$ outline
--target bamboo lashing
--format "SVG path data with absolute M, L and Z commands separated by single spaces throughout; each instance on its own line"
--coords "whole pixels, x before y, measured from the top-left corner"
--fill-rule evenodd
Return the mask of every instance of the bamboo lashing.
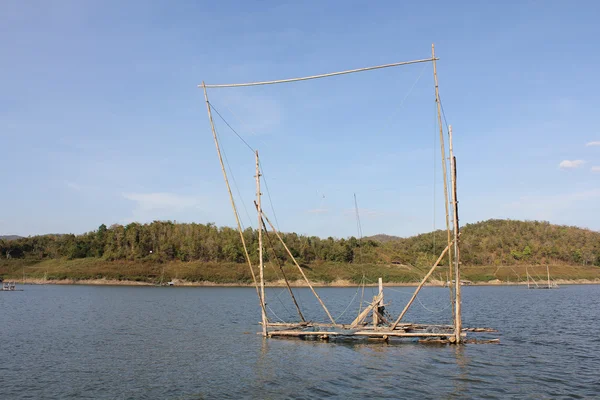
M 282 244 L 284 248 L 298 269 L 305 280 L 310 289 L 322 307 L 333 324 L 337 325 L 336 321 L 332 316 L 324 303 L 318 295 L 309 280 L 291 252 L 279 234 L 277 230 L 263 211 L 261 213 L 275 234 Z M 256 202 L 254 206 L 257 206 Z
M 433 61 L 438 60 L 433 57 L 429 59 L 421 59 L 417 60 L 400 62 L 369 67 L 355 69 L 336 72 L 303 77 L 268 81 L 231 84 L 210 84 L 206 85 L 203 83 L 198 87 L 215 88 L 240 87 L 266 85 L 293 82 L 309 80 L 322 78 L 341 75 L 354 73 L 387 68 L 399 66 Z
M 212 116 L 211 107 L 207 95 L 206 86 L 203 81 L 202 86 L 207 107 L 210 125 L 218 156 L 224 178 L 229 196 L 229 197 L 236 221 L 238 230 L 243 247 L 245 257 L 247 261 L 253 280 L 262 310 L 266 315 L 266 310 L 264 304 L 259 288 L 255 273 L 253 269 L 252 265 L 243 234 L 239 217 L 229 182 L 224 164 Z
M 404 316 L 413 302 L 417 296 L 422 287 L 426 282 L 441 261 L 445 254 L 448 250 L 450 246 L 446 246 L 446 247 L 441 254 L 433 266 L 430 270 L 422 280 L 416 289 L 411 298 L 397 319 L 391 327 L 392 332 Z

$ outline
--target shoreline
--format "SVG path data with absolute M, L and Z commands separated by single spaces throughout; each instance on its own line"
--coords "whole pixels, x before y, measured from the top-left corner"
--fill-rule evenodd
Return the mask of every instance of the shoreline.
M 170 286 L 138 281 L 126 280 L 102 279 L 79 280 L 73 279 L 51 280 L 43 279 L 28 278 L 14 281 L 19 285 L 73 285 L 96 286 L 135 286 L 158 287 L 254 287 L 253 283 L 221 283 L 206 281 L 201 281 L 191 282 L 180 280 L 173 280 L 174 285 Z M 321 288 L 326 287 L 335 287 L 339 288 L 350 287 L 358 287 L 362 285 L 346 280 L 336 280 L 331 282 L 311 282 L 312 286 Z M 552 281 L 559 285 L 596 285 L 600 284 L 600 279 L 591 280 L 589 279 L 557 279 Z M 484 281 L 474 282 L 464 286 L 526 286 L 527 282 L 508 282 L 495 280 L 493 281 Z M 390 287 L 415 287 L 419 285 L 419 282 L 384 282 L 384 285 Z M 265 283 L 265 287 L 272 288 L 285 287 L 285 282 L 282 280 Z M 303 281 L 291 281 L 290 286 L 296 288 L 306 288 L 309 286 Z M 433 280 L 423 285 L 429 287 L 445 287 L 443 282 Z M 367 287 L 377 287 L 378 285 L 373 283 L 363 285 Z

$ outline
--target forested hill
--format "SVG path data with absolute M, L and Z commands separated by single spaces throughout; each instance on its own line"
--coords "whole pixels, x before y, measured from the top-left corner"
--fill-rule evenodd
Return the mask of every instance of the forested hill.
M 127 225 L 101 226 L 95 231 L 80 235 L 46 235 L 0 241 L 1 258 L 37 260 L 62 258 L 73 259 L 94 257 L 109 261 L 122 260 L 157 262 L 179 261 L 231 262 L 244 263 L 244 255 L 238 232 L 228 227 L 219 228 L 212 224 L 183 224 L 166 221 L 157 221 L 147 224 L 132 223 Z M 546 222 L 528 222 L 509 220 L 489 220 L 473 224 L 468 224 L 461 229 L 461 258 L 464 265 L 500 265 L 560 263 L 574 265 L 600 265 L 600 232 L 573 227 L 552 225 Z M 384 235 L 359 240 L 353 237 L 346 239 L 323 238 L 303 236 L 293 233 L 283 234 L 285 241 L 299 261 L 306 264 L 324 262 L 387 264 L 391 263 L 418 266 L 430 266 L 446 245 L 446 231 L 438 231 L 406 238 L 397 238 Z M 267 258 L 286 260 L 284 249 L 274 236 L 270 235 L 265 240 Z M 253 260 L 257 259 L 257 232 L 247 229 L 244 236 Z
M 460 240 L 461 248 L 461 261 L 466 265 L 501 265 L 562 263 L 576 265 L 593 265 L 600 266 L 600 232 L 571 226 L 554 225 L 547 222 L 506 220 L 494 219 L 467 225 L 461 228 Z M 389 243 L 401 259 L 412 259 L 416 256 L 432 253 L 434 240 L 438 254 L 444 248 L 447 240 L 446 230 L 433 232 L 395 241 Z

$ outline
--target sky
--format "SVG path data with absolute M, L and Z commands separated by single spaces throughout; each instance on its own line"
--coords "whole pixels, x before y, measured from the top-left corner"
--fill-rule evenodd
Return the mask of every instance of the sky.
M 153 1 L 73 0 L 37 1 L 7 0 L 0 2 L 0 141 L 2 148 L 3 191 L 0 197 L 0 234 L 25 235 L 93 231 L 100 225 L 171 220 L 233 226 L 235 222 L 216 153 L 200 83 L 235 83 L 289 78 L 431 57 L 431 44 L 435 42 L 440 93 L 446 121 L 453 126 L 461 225 L 493 218 L 540 220 L 600 230 L 600 130 L 596 118 L 600 82 L 597 78 L 600 3 L 593 1 L 438 1 L 416 2 L 380 1 Z M 357 209 L 363 234 L 412 235 L 444 227 L 443 184 L 431 62 L 304 82 L 244 88 L 208 89 L 214 116 L 243 225 L 256 227 L 253 149 L 258 150 L 264 173 L 263 208 L 280 229 L 309 235 L 342 237 L 357 236 Z M 243 143 L 224 121 L 250 146 Z

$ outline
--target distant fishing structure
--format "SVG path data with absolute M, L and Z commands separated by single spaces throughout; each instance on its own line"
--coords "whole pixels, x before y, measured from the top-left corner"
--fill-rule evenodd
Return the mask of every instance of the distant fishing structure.
M 388 341 L 393 338 L 408 338 L 426 343 L 498 342 L 498 339 L 479 341 L 467 338 L 467 332 L 497 332 L 490 328 L 466 328 L 462 326 L 460 263 L 460 239 L 456 180 L 457 176 L 456 158 L 453 151 L 452 126 L 447 127 L 449 153 L 446 152 L 436 65 L 435 48 L 432 44 L 430 58 L 408 61 L 295 78 L 256 82 L 231 84 L 204 84 L 199 85 L 203 90 L 211 129 L 218 157 L 244 251 L 244 256 L 249 268 L 257 294 L 261 311 L 262 336 L 267 337 L 292 337 L 328 340 L 356 338 L 378 339 Z M 209 101 L 207 89 L 228 88 L 283 84 L 409 65 L 419 63 L 432 63 L 438 124 L 444 188 L 445 221 L 447 235 L 446 246 L 428 272 L 422 279 L 409 300 L 397 317 L 392 319 L 385 311 L 383 278 L 378 279 L 378 293 L 363 310 L 362 305 L 356 318 L 343 322 L 335 319 L 317 292 L 276 228 L 263 209 L 261 199 L 261 178 L 264 174 L 261 167 L 258 151 L 252 148 L 223 118 Z M 330 321 L 323 323 L 307 320 L 297 301 L 291 286 L 284 272 L 283 266 L 279 265 L 285 284 L 298 313 L 299 321 L 283 322 L 272 322 L 268 317 L 265 290 L 263 250 L 263 232 L 268 233 L 269 229 L 276 237 Z M 253 266 L 245 240 L 238 211 L 230 185 L 213 119 L 213 110 L 218 114 L 232 131 L 253 151 L 255 160 L 256 200 L 254 201 L 258 222 L 258 275 Z M 447 255 L 449 271 L 448 282 L 455 283 L 450 285 L 450 304 L 452 311 L 452 325 L 446 325 L 403 322 L 404 317 L 423 287 Z M 450 189 L 448 185 L 448 161 L 450 165 Z M 355 196 L 355 206 L 358 220 L 358 209 Z
M 549 266 L 546 267 L 547 271 L 547 283 L 538 283 L 529 273 L 528 269 L 526 267 L 527 284 L 527 288 L 530 289 L 558 289 L 559 285 L 555 282 L 551 281 L 550 277 Z

